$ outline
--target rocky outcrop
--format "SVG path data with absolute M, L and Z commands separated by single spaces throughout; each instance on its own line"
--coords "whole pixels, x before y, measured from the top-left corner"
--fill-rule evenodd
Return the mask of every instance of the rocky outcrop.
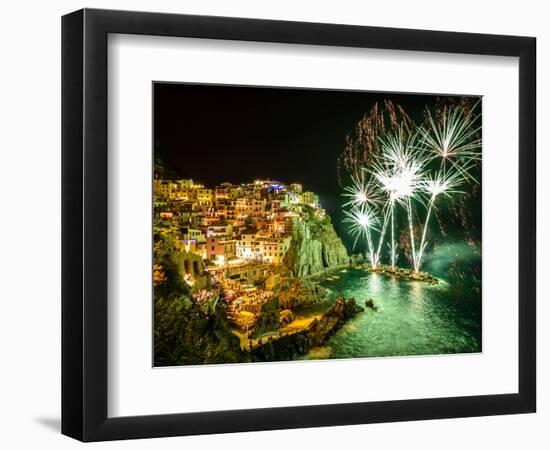
M 365 310 L 357 304 L 354 298 L 347 300 L 341 296 L 336 302 L 319 320 L 315 320 L 309 327 L 307 333 L 309 337 L 313 342 L 313 346 L 320 346 L 324 344 L 330 336 L 331 336 L 343 326 L 349 320 L 359 313 Z
M 304 279 L 291 279 L 289 283 L 282 287 L 279 295 L 279 299 L 282 307 L 286 309 L 291 309 L 304 306 L 310 306 L 316 303 L 326 300 L 328 293 L 326 289 L 319 284 L 313 281 Z
M 365 301 L 365 305 L 366 307 L 371 309 L 376 312 L 378 311 L 378 307 L 374 304 L 374 301 L 370 298 Z
M 347 251 L 341 240 L 336 233 L 328 215 L 317 217 L 314 213 L 305 211 L 300 219 L 294 219 L 290 246 L 285 258 L 285 263 L 294 277 L 300 278 L 318 274 L 328 269 L 348 264 L 349 258 Z
M 251 361 L 286 361 L 291 360 L 300 355 L 305 355 L 312 347 L 321 346 L 337 331 L 347 322 L 365 309 L 360 307 L 352 297 L 348 300 L 342 298 L 338 298 L 335 304 L 328 310 L 323 315 L 320 319 L 316 319 L 304 330 L 275 339 L 271 340 L 264 344 L 257 346 L 248 353 Z

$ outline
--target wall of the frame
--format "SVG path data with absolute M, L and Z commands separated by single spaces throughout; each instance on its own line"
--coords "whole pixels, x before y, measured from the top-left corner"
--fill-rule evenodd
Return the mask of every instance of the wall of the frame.
M 470 0 L 444 4 L 437 0 L 412 2 L 406 0 L 377 2 L 283 0 L 262 2 L 252 0 L 172 1 L 119 0 L 82 2 L 55 0 L 51 2 L 24 1 L 5 4 L 0 18 L 2 67 L 0 71 L 0 126 L 2 214 L 0 238 L 1 284 L 0 344 L 2 357 L 0 421 L 3 425 L 0 440 L 2 448 L 75 448 L 81 444 L 59 435 L 60 411 L 60 59 L 60 15 L 82 7 L 151 10 L 181 13 L 235 16 L 507 34 L 538 36 L 539 75 L 539 149 L 543 149 L 543 140 L 550 141 L 550 132 L 544 129 L 543 104 L 550 108 L 550 36 L 544 2 L 529 0 L 521 2 L 482 2 Z M 539 414 L 529 415 L 269 432 L 117 443 L 97 444 L 102 448 L 179 448 L 183 445 L 193 448 L 284 448 L 311 447 L 332 449 L 340 446 L 419 449 L 510 448 L 549 448 L 547 425 L 550 419 L 550 392 L 543 383 L 539 383 Z M 541 326 L 550 319 L 550 309 L 539 301 L 539 380 L 547 379 L 550 372 L 550 358 L 546 349 L 550 342 L 550 328 Z M 543 179 L 543 167 L 550 165 L 550 156 L 539 151 L 539 231 L 550 227 L 550 219 L 541 199 L 550 194 L 550 183 Z M 550 269 L 542 257 L 550 248 L 550 240 L 539 232 L 539 276 Z M 549 292 L 548 280 L 539 282 L 539 299 Z

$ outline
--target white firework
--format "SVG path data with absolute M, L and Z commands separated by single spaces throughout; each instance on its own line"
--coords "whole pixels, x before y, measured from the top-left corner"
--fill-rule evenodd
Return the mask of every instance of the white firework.
M 422 175 L 417 164 L 413 163 L 409 163 L 401 169 L 390 169 L 383 171 L 376 172 L 375 177 L 379 184 L 379 188 L 384 192 L 385 192 L 390 202 L 403 201 L 412 196 L 416 193 L 422 179 Z
M 352 208 L 350 211 L 344 211 L 345 217 L 344 222 L 349 223 L 349 228 L 350 232 L 355 238 L 353 246 L 355 247 L 357 241 L 361 238 L 365 238 L 367 242 L 367 247 L 368 251 L 367 253 L 372 265 L 375 266 L 375 254 L 372 243 L 371 230 L 375 230 L 378 222 L 378 220 L 372 209 L 364 205 Z
M 445 171 L 447 166 L 451 166 L 462 174 L 464 178 L 479 183 L 468 171 L 475 165 L 471 163 L 481 159 L 481 140 L 478 135 L 482 127 L 476 125 L 481 115 L 474 115 L 472 111 L 478 106 L 477 102 L 470 112 L 465 112 L 461 107 L 449 108 L 445 107 L 440 119 L 436 120 L 428 110 L 428 128 L 418 128 L 421 135 L 421 145 L 429 159 L 440 159 L 440 167 Z
M 349 200 L 342 206 L 350 206 L 355 207 L 365 205 L 376 206 L 380 203 L 380 199 L 377 194 L 376 187 L 374 184 L 366 182 L 363 172 L 360 176 L 352 176 L 352 184 L 344 188 L 344 192 L 342 195 Z
M 443 194 L 449 197 L 454 194 L 463 192 L 456 189 L 465 181 L 460 171 L 454 172 L 444 172 L 440 170 L 432 174 L 428 174 L 420 183 L 420 189 L 428 194 L 431 198 L 435 199 L 439 195 Z
M 400 127 L 399 130 L 394 133 L 385 135 L 379 139 L 382 163 L 387 167 L 398 169 L 403 169 L 406 165 L 412 161 L 418 149 L 417 141 L 418 132 L 410 134 L 406 137 L 402 127 Z
M 426 166 L 429 161 L 423 154 L 418 146 L 419 131 L 405 136 L 402 126 L 397 132 L 383 136 L 379 139 L 381 151 L 381 157 L 373 165 L 373 176 L 377 180 L 379 188 L 386 196 L 387 203 L 384 209 L 384 220 L 375 259 L 379 260 L 387 225 L 391 223 L 391 240 L 390 249 L 391 267 L 395 268 L 397 256 L 397 244 L 395 240 L 394 221 L 395 204 L 398 203 L 406 209 L 409 223 L 411 246 L 414 250 L 414 239 L 412 221 L 412 199 L 423 201 L 419 195 L 419 190 Z
M 454 172 L 445 172 L 440 170 L 431 175 L 427 175 L 425 179 L 421 183 L 423 191 L 429 195 L 426 218 L 424 224 L 419 248 L 413 258 L 414 271 L 419 272 L 423 256 L 427 245 L 426 238 L 428 226 L 432 209 L 434 208 L 437 197 L 441 195 L 449 197 L 453 194 L 463 193 L 456 189 L 463 183 L 464 179 L 462 172 L 458 171 Z

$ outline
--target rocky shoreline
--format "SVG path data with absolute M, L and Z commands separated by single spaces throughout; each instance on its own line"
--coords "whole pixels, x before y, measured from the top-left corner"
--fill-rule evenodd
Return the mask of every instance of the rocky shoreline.
M 323 314 L 320 319 L 315 319 L 303 330 L 274 339 L 268 339 L 248 352 L 252 362 L 282 361 L 295 359 L 296 357 L 305 355 L 311 348 L 321 346 L 346 323 L 358 314 L 364 311 L 364 308 L 358 305 L 354 298 L 346 299 L 341 297 L 336 300 L 336 303 Z

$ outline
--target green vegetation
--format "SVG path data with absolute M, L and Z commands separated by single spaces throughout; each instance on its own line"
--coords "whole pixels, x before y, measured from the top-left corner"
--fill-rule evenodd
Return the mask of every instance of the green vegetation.
M 259 336 L 267 332 L 277 330 L 280 326 L 280 317 L 281 311 L 279 299 L 275 298 L 263 304 L 257 318 L 254 323 L 253 336 Z
M 182 254 L 178 249 L 178 244 L 169 225 L 159 220 L 154 224 L 154 365 L 159 366 L 237 362 L 242 360 L 239 339 L 230 330 L 224 319 L 226 314 L 223 302 L 216 302 L 216 308 L 205 307 L 192 299 L 188 286 L 181 277 L 182 269 Z
M 184 297 L 170 300 L 162 298 L 155 299 L 155 315 L 154 338 L 155 366 L 190 365 L 199 364 L 234 363 L 241 361 L 243 357 L 240 347 L 239 338 L 232 333 L 225 322 L 223 309 L 218 307 L 214 313 L 206 313 L 196 304 Z

